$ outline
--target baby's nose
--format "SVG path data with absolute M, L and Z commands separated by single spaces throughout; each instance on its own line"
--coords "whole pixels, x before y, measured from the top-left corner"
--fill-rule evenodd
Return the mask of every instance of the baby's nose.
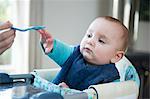
M 88 44 L 92 46 L 95 46 L 95 42 L 94 38 L 90 38 L 88 41 Z

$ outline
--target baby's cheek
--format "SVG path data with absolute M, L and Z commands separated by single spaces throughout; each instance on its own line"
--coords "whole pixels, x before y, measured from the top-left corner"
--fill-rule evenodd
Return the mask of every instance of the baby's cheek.
M 83 48 L 80 44 L 80 52 L 82 55 L 83 51 Z

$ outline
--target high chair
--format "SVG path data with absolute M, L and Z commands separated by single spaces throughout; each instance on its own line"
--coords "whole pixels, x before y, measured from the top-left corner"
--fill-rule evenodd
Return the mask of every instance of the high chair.
M 137 99 L 139 94 L 139 86 L 136 81 L 130 80 L 131 79 L 126 79 L 126 71 L 128 66 L 132 66 L 132 65 L 125 56 L 124 58 L 123 56 L 123 60 L 122 58 L 117 64 L 116 62 L 116 66 L 118 70 L 121 75 L 120 76 L 120 81 L 118 82 L 112 82 L 103 84 L 93 85 L 89 86 L 89 88 L 85 90 L 85 92 L 94 94 L 94 98 L 92 99 Z M 50 81 L 55 77 L 58 72 L 59 72 L 60 68 L 55 68 L 53 69 L 35 69 L 34 72 L 35 72 L 41 77 L 49 81 Z M 122 72 L 123 71 L 125 72 Z

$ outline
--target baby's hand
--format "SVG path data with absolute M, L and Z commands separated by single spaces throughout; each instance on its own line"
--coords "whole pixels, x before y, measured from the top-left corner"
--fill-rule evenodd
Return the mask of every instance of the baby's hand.
M 60 82 L 58 86 L 66 88 L 69 88 L 69 86 L 64 82 L 61 83 Z
M 43 30 L 37 30 L 41 35 L 41 43 L 42 43 L 45 50 L 45 53 L 49 53 L 53 48 L 53 38 L 52 37 L 46 30 L 42 29 Z

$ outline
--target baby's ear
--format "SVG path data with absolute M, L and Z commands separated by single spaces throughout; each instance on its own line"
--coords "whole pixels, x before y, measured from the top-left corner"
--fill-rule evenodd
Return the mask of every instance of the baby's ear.
M 116 63 L 117 62 L 124 56 L 125 52 L 123 51 L 117 51 L 115 55 L 111 60 L 111 63 Z

